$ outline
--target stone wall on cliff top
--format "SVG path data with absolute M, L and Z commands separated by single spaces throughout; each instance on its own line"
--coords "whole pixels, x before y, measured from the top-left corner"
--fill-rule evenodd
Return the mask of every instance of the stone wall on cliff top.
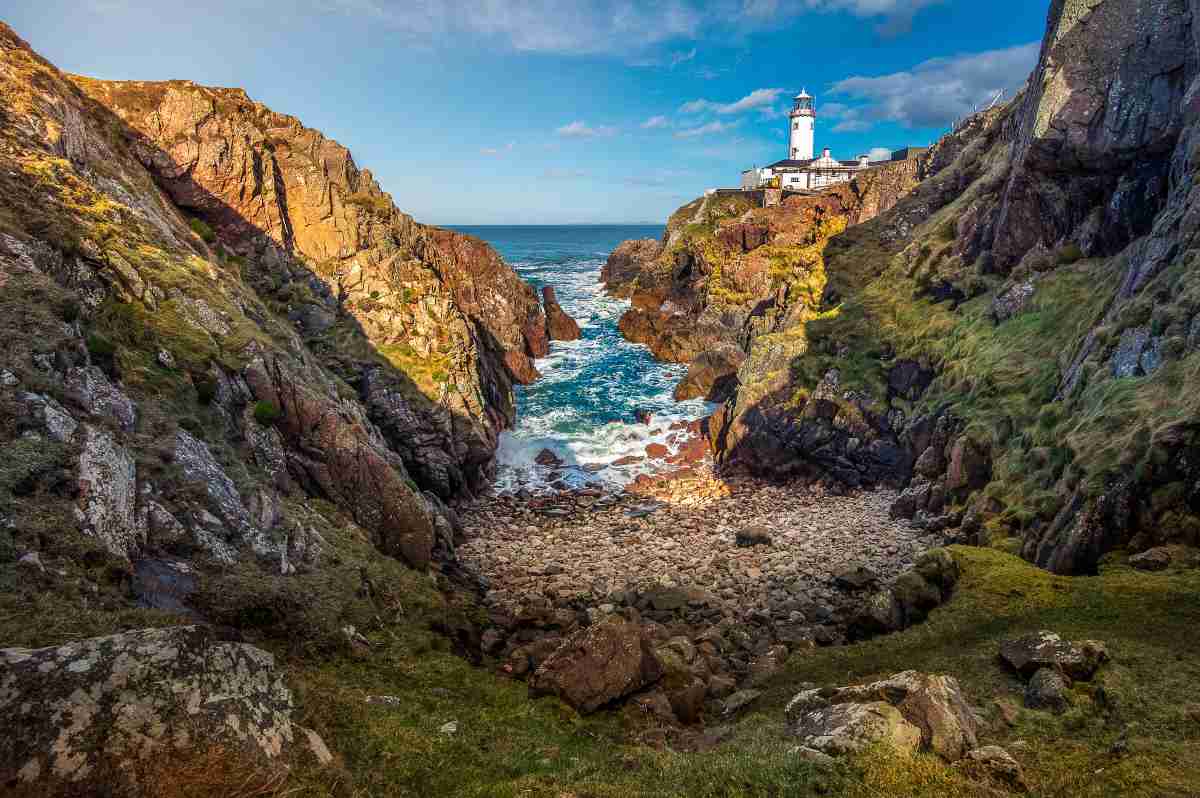
M 993 536 L 1020 536 L 1026 558 L 1060 573 L 1094 572 L 1100 557 L 1115 546 L 1196 540 L 1192 475 L 1200 408 L 1193 399 L 1191 362 L 1200 340 L 1193 261 L 1196 249 L 1200 50 L 1195 39 L 1197 4 L 1186 0 L 1054 2 L 1040 59 L 1027 89 L 1008 105 L 974 118 L 934 148 L 928 159 L 930 176 L 891 210 L 832 239 L 825 253 L 827 280 L 819 318 L 791 319 L 752 342 L 737 391 L 711 424 L 719 457 L 770 474 L 813 473 L 857 485 L 896 479 L 910 486 L 897 510 L 932 528 L 961 526 L 962 539 L 984 543 Z
M 528 383 L 538 376 L 531 359 L 549 352 L 544 317 L 536 295 L 488 245 L 470 236 L 418 224 L 395 207 L 368 170 L 358 168 L 347 148 L 254 101 L 241 90 L 203 87 L 187 82 L 113 82 L 74 77 L 76 84 L 127 124 L 133 151 L 177 205 L 212 229 L 210 245 L 246 260 L 245 272 L 261 294 L 273 296 L 324 363 L 353 387 L 420 483 L 447 499 L 485 482 L 500 430 L 514 422 L 512 381 Z

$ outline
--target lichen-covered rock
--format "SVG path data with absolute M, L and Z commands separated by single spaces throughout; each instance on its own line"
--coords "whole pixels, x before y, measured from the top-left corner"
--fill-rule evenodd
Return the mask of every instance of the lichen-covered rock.
M 316 734 L 292 722 L 293 700 L 270 654 L 251 645 L 222 641 L 209 628 L 193 626 L 135 631 L 78 641 L 47 649 L 0 649 L 0 764 L 0 783 L 60 785 L 95 784 L 97 788 L 134 783 L 138 771 L 153 757 L 185 757 L 214 748 L 240 754 L 256 765 L 277 766 L 294 752 L 306 751 L 326 762 L 330 753 Z
M 114 438 L 113 434 L 101 428 L 85 423 L 82 434 L 82 446 L 78 467 L 78 493 L 77 518 L 84 533 L 98 539 L 112 554 L 127 558 L 135 557 L 145 543 L 146 529 L 137 511 L 137 478 L 136 465 L 132 454 Z
M 570 635 L 537 669 L 530 678 L 529 684 L 532 695 L 555 695 L 582 712 L 588 713 L 656 682 L 663 674 L 663 668 L 649 640 L 638 625 L 614 617 Z
M 1043 630 L 1036 633 L 1003 641 L 1000 647 L 1000 659 L 1023 677 L 1030 678 L 1038 671 L 1045 668 L 1064 673 L 1072 679 L 1085 681 L 1090 679 L 1101 665 L 1109 659 L 1105 645 L 1098 641 L 1084 641 L 1077 643 L 1066 641 L 1054 632 Z
M 921 740 L 921 730 L 906 720 L 896 708 L 884 701 L 861 703 L 844 703 L 798 711 L 789 716 L 789 734 L 800 739 L 802 746 L 833 756 L 856 753 L 870 746 L 880 744 L 888 746 L 900 753 L 911 754 L 918 750 Z
M 110 382 L 105 373 L 95 366 L 70 368 L 64 376 L 64 387 L 67 398 L 79 405 L 91 416 L 110 420 L 126 431 L 131 430 L 136 422 L 136 407 L 133 401 Z
M 957 760 L 976 745 L 978 722 L 967 703 L 957 680 L 949 676 L 906 671 L 881 681 L 859 686 L 807 690 L 794 697 L 784 712 L 792 732 L 806 738 L 813 737 L 802 744 L 831 753 L 844 753 L 858 748 L 839 745 L 833 750 L 821 738 L 825 729 L 842 724 L 850 730 L 843 735 L 855 742 L 859 729 L 896 736 L 907 745 L 910 733 L 896 721 L 896 716 L 917 731 L 910 751 L 920 745 L 950 761 Z M 898 711 L 895 716 L 880 709 L 880 703 Z M 834 709 L 850 705 L 858 710 Z

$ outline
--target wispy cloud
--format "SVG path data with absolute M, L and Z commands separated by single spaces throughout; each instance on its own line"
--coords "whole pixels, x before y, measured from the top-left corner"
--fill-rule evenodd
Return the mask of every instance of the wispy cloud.
M 676 138 L 685 139 L 719 134 L 727 132 L 735 128 L 739 125 L 739 121 L 728 122 L 714 121 L 703 125 L 677 131 L 674 135 Z
M 705 99 L 698 99 L 685 103 L 680 109 L 682 113 L 691 114 L 705 112 L 711 112 L 723 115 L 729 115 L 757 109 L 772 105 L 785 90 L 780 88 L 759 88 L 744 97 L 734 102 L 724 104 Z
M 575 0 L 567 4 L 558 0 L 304 0 L 309 7 L 324 13 L 338 13 L 362 17 L 422 44 L 436 41 L 452 43 L 462 34 L 483 37 L 517 51 L 569 54 L 626 54 L 647 65 L 663 63 L 659 57 L 648 57 L 648 51 L 678 43 L 713 38 L 722 39 L 778 28 L 809 12 L 839 12 L 877 21 L 876 30 L 886 37 L 908 31 L 918 10 L 939 4 L 945 0 L 621 0 Z M 666 56 L 666 63 L 674 67 L 696 56 L 690 48 Z M 88 0 L 94 4 L 107 0 Z
M 975 105 L 986 101 L 998 91 L 1012 92 L 1023 84 L 1038 59 L 1039 43 L 1033 42 L 1025 45 L 959 56 L 932 59 L 921 63 L 910 70 L 875 77 L 853 76 L 836 82 L 832 88 L 834 93 L 859 102 L 853 106 L 841 103 L 830 103 L 818 108 L 818 113 L 828 118 L 836 118 L 835 132 L 867 130 L 881 120 L 895 122 L 907 127 L 941 127 L 970 112 Z
M 497 148 L 480 148 L 480 155 L 491 156 L 498 156 L 513 151 L 515 147 L 515 142 L 510 141 L 505 146 Z
M 685 63 L 694 59 L 697 54 L 697 48 L 693 48 L 686 52 L 679 52 L 671 54 L 670 63 L 670 67 L 674 68 L 681 64 Z
M 582 138 L 607 137 L 615 135 L 617 131 L 614 127 L 600 125 L 593 127 L 582 121 L 577 120 L 556 129 L 555 133 L 560 136 L 570 138 Z
M 640 127 L 644 129 L 659 129 L 669 127 L 671 123 L 667 116 L 661 115 L 655 115 L 641 123 Z
M 583 170 L 557 167 L 552 167 L 544 170 L 542 174 L 542 178 L 554 180 L 570 180 L 583 178 L 587 176 L 587 172 Z

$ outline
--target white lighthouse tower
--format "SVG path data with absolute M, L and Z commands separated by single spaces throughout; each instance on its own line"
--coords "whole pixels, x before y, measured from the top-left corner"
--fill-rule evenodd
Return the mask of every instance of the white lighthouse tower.
M 793 160 L 810 160 L 814 158 L 814 134 L 816 113 L 813 107 L 813 97 L 803 90 L 794 99 L 794 107 L 789 116 L 791 125 L 789 150 L 788 159 Z

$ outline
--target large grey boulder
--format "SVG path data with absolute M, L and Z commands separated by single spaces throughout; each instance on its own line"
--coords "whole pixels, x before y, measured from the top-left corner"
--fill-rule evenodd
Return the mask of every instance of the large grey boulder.
M 955 678 L 906 670 L 885 680 L 858 686 L 811 689 L 800 693 L 789 702 L 785 714 L 790 733 L 801 738 L 801 744 L 831 754 L 847 753 L 882 740 L 902 750 L 928 749 L 950 762 L 958 759 L 977 745 L 978 721 L 970 709 Z
M 152 757 L 179 757 L 215 749 L 239 756 L 237 762 L 269 766 L 284 764 L 286 755 L 307 751 L 325 763 L 331 756 L 319 735 L 292 722 L 293 701 L 271 654 L 247 644 L 222 641 L 207 627 L 189 626 L 135 631 L 77 641 L 49 649 L 0 649 L 0 774 L 0 783 L 46 784 L 47 789 L 79 789 L 95 782 L 98 788 L 112 789 L 114 780 L 130 780 Z

